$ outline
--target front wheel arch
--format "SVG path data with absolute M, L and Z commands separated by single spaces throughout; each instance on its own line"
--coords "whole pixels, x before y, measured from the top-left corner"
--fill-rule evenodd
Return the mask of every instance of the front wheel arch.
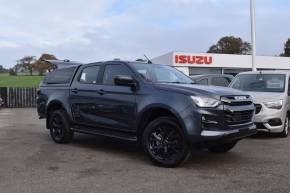
M 64 107 L 60 101 L 52 101 L 47 105 L 46 114 L 46 128 L 49 129 L 49 127 L 48 127 L 50 115 L 55 111 L 58 110 L 62 110 L 66 113 L 67 117 L 69 117 L 67 112 L 66 111 Z
M 140 116 L 137 120 L 137 136 L 139 141 L 141 141 L 143 133 L 147 125 L 155 119 L 166 116 L 171 117 L 175 120 L 180 127 L 185 136 L 186 136 L 187 132 L 186 131 L 185 125 L 182 120 L 182 119 L 178 114 L 176 111 L 171 108 L 164 105 L 158 105 L 154 106 L 150 106 L 143 110 Z
M 61 109 L 59 109 L 54 111 L 53 111 L 49 119 L 49 125 L 48 125 L 52 139 L 57 143 L 67 143 L 71 142 L 73 137 L 74 133 L 71 129 L 71 126 L 65 111 Z M 56 118 L 58 120 L 57 123 L 55 122 Z

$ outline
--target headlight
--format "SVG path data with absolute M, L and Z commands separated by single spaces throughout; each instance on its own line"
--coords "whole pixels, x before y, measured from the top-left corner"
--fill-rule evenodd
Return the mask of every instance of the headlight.
M 213 98 L 201 96 L 191 96 L 191 98 L 196 105 L 200 107 L 217 107 L 220 103 L 220 101 Z
M 268 108 L 277 109 L 281 109 L 283 105 L 283 100 L 280 100 L 278 101 L 264 102 L 264 105 Z

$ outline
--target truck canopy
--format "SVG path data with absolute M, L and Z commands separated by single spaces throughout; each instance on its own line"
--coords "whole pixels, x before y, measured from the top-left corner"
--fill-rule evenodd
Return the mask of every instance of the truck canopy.
M 44 79 L 42 83 L 42 84 L 46 85 L 51 84 L 69 84 L 71 81 L 76 70 L 78 66 L 71 66 L 69 67 L 64 68 L 60 69 L 57 69 L 53 71 L 48 73 Z
M 75 61 L 65 60 L 43 60 L 53 65 L 53 67 L 54 65 L 56 69 L 66 68 L 68 67 L 82 65 L 83 63 Z

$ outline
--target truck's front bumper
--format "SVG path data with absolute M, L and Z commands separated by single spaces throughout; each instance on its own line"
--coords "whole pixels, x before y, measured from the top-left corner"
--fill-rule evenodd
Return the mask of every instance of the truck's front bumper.
M 255 134 L 257 133 L 256 127 L 253 121 L 254 111 L 254 105 L 240 106 L 236 106 L 230 107 L 221 105 L 220 107 L 216 108 L 199 108 L 189 107 L 181 113 L 182 117 L 188 139 L 191 144 L 200 144 L 208 142 L 221 141 L 236 141 Z
M 203 130 L 201 133 L 201 137 L 205 139 L 203 140 L 229 140 L 227 139 L 233 140 L 237 140 L 253 135 L 257 133 L 256 127 L 253 123 L 249 128 L 237 129 L 225 131 L 221 131 Z

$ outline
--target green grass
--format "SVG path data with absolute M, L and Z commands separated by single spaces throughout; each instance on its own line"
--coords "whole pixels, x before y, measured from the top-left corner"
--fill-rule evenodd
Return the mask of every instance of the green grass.
M 40 82 L 44 77 L 42 76 L 31 76 L 25 75 L 11 76 L 8 74 L 1 74 L 0 72 L 0 87 L 21 87 L 30 88 L 34 88 L 38 87 Z

